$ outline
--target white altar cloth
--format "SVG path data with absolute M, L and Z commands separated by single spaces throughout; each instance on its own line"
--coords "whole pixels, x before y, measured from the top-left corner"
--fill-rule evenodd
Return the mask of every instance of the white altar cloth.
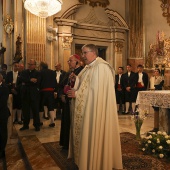
M 170 90 L 156 90 L 154 91 L 140 91 L 138 94 L 136 102 L 137 106 L 138 104 L 141 105 L 152 106 L 164 108 L 170 108 Z
M 157 90 L 153 91 L 140 91 L 138 94 L 137 98 L 136 103 L 141 109 L 147 107 L 145 106 L 150 106 L 159 107 L 159 130 L 162 131 L 166 131 L 169 135 L 170 133 L 170 90 Z

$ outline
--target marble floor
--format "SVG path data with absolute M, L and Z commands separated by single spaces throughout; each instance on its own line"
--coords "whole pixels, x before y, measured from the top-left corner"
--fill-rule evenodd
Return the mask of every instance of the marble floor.
M 23 126 L 16 124 L 15 127 L 19 136 L 23 136 L 36 135 L 36 136 L 39 140 L 42 143 L 46 143 L 50 142 L 59 141 L 60 133 L 60 126 L 61 122 L 60 120 L 56 120 L 55 122 L 56 126 L 53 128 L 52 128 L 48 126 L 50 122 L 49 120 L 45 120 L 44 118 L 43 125 L 40 131 L 38 132 L 35 131 L 33 125 L 32 126 L 32 121 L 30 122 L 30 126 L 29 130 L 21 131 L 18 130 Z M 124 115 L 120 114 L 118 115 L 120 128 L 120 133 L 123 132 L 129 132 L 135 134 L 135 126 L 133 120 L 132 120 L 130 115 Z M 145 119 L 141 129 L 141 135 L 143 135 L 148 131 L 152 129 L 153 129 L 153 115 L 151 112 L 146 119 Z
M 40 131 L 36 132 L 32 124 L 32 120 L 31 120 L 29 129 L 24 131 L 20 131 L 19 129 L 23 126 L 21 125 L 16 124 L 14 125 L 16 130 L 15 132 L 17 137 L 17 134 L 20 139 L 26 138 L 29 139 L 30 137 L 30 143 L 32 142 L 31 139 L 31 137 L 35 135 L 38 139 L 36 143 L 40 142 L 41 143 L 45 143 L 59 141 L 60 133 L 60 128 L 61 120 L 59 120 L 59 119 L 55 121 L 56 126 L 53 128 L 49 127 L 50 120 L 48 120 L 44 119 L 43 122 L 43 126 L 42 126 Z M 129 132 L 135 134 L 135 126 L 133 120 L 132 120 L 130 115 L 124 115 L 120 114 L 118 115 L 120 128 L 120 133 L 123 132 Z M 153 115 L 152 110 L 146 119 L 145 119 L 141 129 L 141 135 L 144 135 L 145 133 L 153 128 Z M 61 169 L 59 167 L 55 165 L 55 168 L 52 167 L 49 169 L 53 170 L 53 169 L 57 170 Z M 14 143 L 17 143 L 17 140 L 15 140 L 15 134 L 14 136 Z M 14 170 L 14 168 L 8 168 L 6 169 L 13 170 Z M 32 150 L 28 151 L 28 155 L 29 155 L 31 151 Z M 8 146 L 13 146 L 10 144 L 8 144 Z M 13 150 L 13 147 L 9 148 Z M 16 157 L 14 154 L 14 158 Z M 13 145 L 14 147 L 16 146 L 14 145 Z M 11 159 L 10 157 L 9 159 Z M 19 160 L 21 160 L 20 158 Z

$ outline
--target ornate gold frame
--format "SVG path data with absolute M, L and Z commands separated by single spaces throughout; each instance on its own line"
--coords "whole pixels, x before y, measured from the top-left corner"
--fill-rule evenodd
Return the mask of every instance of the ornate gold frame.
M 6 33 L 10 36 L 10 35 L 12 32 L 14 28 L 14 24 L 10 16 L 10 15 L 7 14 L 3 24 L 4 28 Z

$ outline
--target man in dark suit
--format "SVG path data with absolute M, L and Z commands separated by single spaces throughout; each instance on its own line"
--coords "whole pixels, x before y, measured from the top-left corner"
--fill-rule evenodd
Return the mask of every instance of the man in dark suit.
M 16 119 L 18 124 L 22 124 L 21 117 L 21 106 L 20 93 L 17 92 L 17 86 L 16 88 L 17 81 L 19 74 L 19 70 L 18 72 L 19 67 L 19 63 L 15 62 L 14 61 L 12 68 L 13 66 L 13 71 L 11 71 L 7 72 L 6 81 L 7 86 L 8 84 L 10 94 L 14 95 L 13 96 L 13 109 L 12 113 L 13 119 L 13 123 L 15 123 Z
M 129 112 L 130 103 L 132 107 L 132 112 L 136 111 L 135 110 L 136 94 L 136 88 L 137 80 L 136 75 L 132 70 L 132 68 L 130 64 L 129 63 L 126 67 L 127 71 L 124 75 L 123 73 L 122 80 L 122 84 L 123 88 L 125 91 L 125 98 L 126 112 L 124 113 L 128 114 Z
M 59 96 L 61 96 L 63 109 L 61 120 L 60 138 L 60 144 L 62 147 L 62 149 L 68 149 L 69 145 L 70 126 L 70 100 L 67 95 L 67 91 L 68 89 L 64 87 L 68 87 L 69 89 L 74 87 L 74 81 L 72 81 L 70 77 L 72 76 L 72 77 L 79 74 L 83 68 L 80 64 L 80 56 L 79 56 L 76 54 L 69 56 L 68 64 L 70 69 L 70 70 L 65 76 L 61 84 L 61 88 L 59 91 Z
M 54 127 L 55 125 L 54 120 L 55 116 L 54 107 L 55 100 L 54 99 L 54 95 L 56 91 L 56 89 L 57 83 L 55 74 L 53 70 L 49 69 L 48 68 L 48 64 L 44 62 L 41 62 L 40 65 L 40 96 L 41 94 L 40 103 L 40 120 L 43 117 L 44 105 L 46 105 L 48 109 L 51 121 L 52 122 L 48 125 L 51 127 Z M 41 123 L 42 125 L 42 122 Z
M 3 81 L 5 82 L 6 81 L 7 69 L 7 65 L 6 64 L 2 64 L 0 73 L 1 73 L 3 77 Z
M 122 110 L 121 108 L 123 114 L 124 114 L 125 108 L 125 102 L 124 98 L 125 98 L 124 94 L 124 90 L 122 85 L 122 81 L 121 78 L 122 80 L 123 70 L 124 70 L 123 67 L 119 67 L 118 69 L 118 73 L 119 74 L 115 75 L 115 85 L 116 99 L 118 114 L 120 111 L 120 104 L 121 106 Z
M 149 81 L 148 74 L 144 72 L 143 71 L 143 67 L 140 63 L 137 67 L 138 72 L 136 74 L 137 83 L 136 86 L 136 97 L 137 99 L 138 92 L 141 91 L 146 91 L 148 86 L 148 79 Z
M 5 157 L 5 149 L 7 141 L 7 124 L 8 118 L 10 114 L 7 104 L 7 102 L 9 94 L 9 90 L 5 83 L 3 81 L 3 77 L 1 73 L 0 74 L 0 159 L 4 157 Z
M 61 87 L 61 83 L 63 80 L 66 74 L 66 73 L 65 71 L 61 69 L 61 65 L 60 63 L 56 63 L 55 67 L 55 71 L 54 71 L 56 76 L 57 86 L 56 85 L 56 90 L 58 94 L 57 96 L 56 94 L 55 105 L 56 110 L 55 108 L 56 118 L 58 118 L 56 117 L 60 118 L 62 113 L 62 108 L 61 104 L 62 106 L 61 97 L 60 99 L 59 94 L 60 92 L 58 91 L 62 89 L 60 89 Z
M 28 69 L 27 69 L 23 71 L 22 72 L 20 76 L 20 81 L 22 82 L 22 86 L 21 90 L 22 96 L 21 95 L 22 101 L 22 111 L 24 119 L 23 122 L 23 127 L 19 129 L 22 131 L 23 130 L 29 129 L 30 116 L 30 112 L 32 113 L 33 117 L 33 124 L 35 128 L 35 131 L 40 131 L 40 127 L 39 108 L 39 90 L 40 72 L 35 69 L 36 67 L 36 62 L 34 59 L 30 59 L 29 63 L 28 64 Z

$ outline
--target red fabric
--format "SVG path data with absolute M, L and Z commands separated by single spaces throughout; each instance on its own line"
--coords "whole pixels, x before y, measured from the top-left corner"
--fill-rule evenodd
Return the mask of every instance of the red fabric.
M 80 56 L 76 54 L 72 55 L 77 59 L 80 60 Z
M 121 86 L 122 85 L 118 84 L 118 88 L 116 89 L 121 90 Z
M 72 89 L 71 88 L 69 85 L 65 85 L 64 88 L 64 93 L 67 94 L 67 91 Z
M 143 88 L 144 86 L 144 84 L 143 86 L 141 82 L 138 82 L 136 87 L 139 88 Z
M 54 89 L 52 88 L 45 88 L 40 91 L 54 91 Z

